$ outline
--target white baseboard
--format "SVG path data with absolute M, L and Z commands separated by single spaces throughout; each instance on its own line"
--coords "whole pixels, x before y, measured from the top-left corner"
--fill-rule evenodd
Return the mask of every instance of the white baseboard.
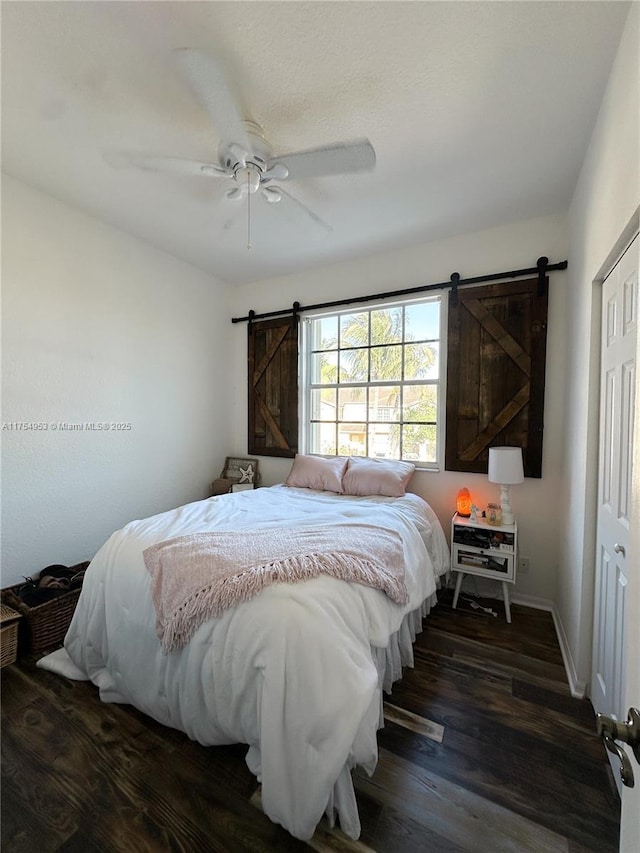
M 587 689 L 586 683 L 578 679 L 575 667 L 564 627 L 554 603 L 550 600 L 524 594 L 514 594 L 511 598 L 511 602 L 525 606 L 550 612 L 552 616 L 571 693 L 573 697 L 581 699 L 585 697 Z
M 552 614 L 567 675 L 572 696 L 581 699 L 585 698 L 587 689 L 587 684 L 578 678 L 563 624 L 557 611 L 554 605 L 552 610 Z
M 514 592 L 510 597 L 511 602 L 536 609 L 553 612 L 554 606 L 553 601 L 536 596 L 535 596 Z

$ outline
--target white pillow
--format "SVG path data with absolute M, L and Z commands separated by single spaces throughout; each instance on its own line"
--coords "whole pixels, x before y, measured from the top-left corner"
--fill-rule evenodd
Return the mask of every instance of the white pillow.
M 407 486 L 415 470 L 415 464 L 391 460 L 351 457 L 348 461 L 348 466 L 342 481 L 342 489 L 344 494 L 362 496 L 379 495 L 399 497 L 405 494 Z
M 305 488 L 330 491 L 342 494 L 342 479 L 348 460 L 343 457 L 334 457 L 328 458 L 316 456 L 297 454 L 290 472 L 284 486 Z

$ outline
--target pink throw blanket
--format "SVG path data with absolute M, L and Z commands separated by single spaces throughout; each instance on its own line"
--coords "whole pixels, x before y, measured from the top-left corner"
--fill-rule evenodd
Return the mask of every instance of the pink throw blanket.
M 400 535 L 392 530 L 372 525 L 347 523 L 304 527 L 291 531 L 284 528 L 196 533 L 167 540 L 145 549 L 143 556 L 152 580 L 151 586 L 156 615 L 156 630 L 166 653 L 186 644 L 203 622 L 256 595 L 266 586 L 278 582 L 295 583 L 325 574 L 347 581 L 359 583 L 384 591 L 392 601 L 403 606 L 409 600 L 404 578 L 403 546 Z

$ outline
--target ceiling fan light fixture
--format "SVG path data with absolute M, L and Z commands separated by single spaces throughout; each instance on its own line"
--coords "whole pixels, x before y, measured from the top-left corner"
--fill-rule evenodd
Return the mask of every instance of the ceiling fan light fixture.
M 258 168 L 249 163 L 248 165 L 239 168 L 235 171 L 234 176 L 243 193 L 248 194 L 252 194 L 256 192 L 260 186 L 261 174 Z

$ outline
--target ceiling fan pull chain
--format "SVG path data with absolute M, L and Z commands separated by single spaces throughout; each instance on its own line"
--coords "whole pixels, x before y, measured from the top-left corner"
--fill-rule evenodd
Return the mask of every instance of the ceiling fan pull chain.
M 250 250 L 251 246 L 250 216 L 250 201 L 251 197 L 250 180 L 250 174 L 251 173 L 247 172 L 247 250 Z

